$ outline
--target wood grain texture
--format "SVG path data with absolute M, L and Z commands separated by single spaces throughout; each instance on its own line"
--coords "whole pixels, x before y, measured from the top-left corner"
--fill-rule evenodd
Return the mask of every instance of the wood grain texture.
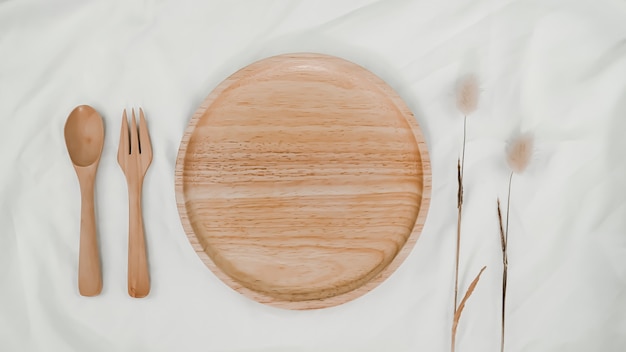
M 193 116 L 181 143 L 176 164 L 176 193 L 180 217 L 191 244 L 202 260 L 218 277 L 235 290 L 259 302 L 290 309 L 310 309 L 328 307 L 349 301 L 364 294 L 385 280 L 406 258 L 419 236 L 427 214 L 431 188 L 430 166 L 426 144 L 414 117 L 400 97 L 378 77 L 358 65 L 332 56 L 304 53 L 275 56 L 256 62 L 238 71 L 219 85 L 206 99 Z
M 82 105 L 75 108 L 69 115 L 64 128 L 64 133 L 68 151 L 79 181 L 81 196 L 81 211 L 79 253 L 78 283 L 79 293 L 83 296 L 95 296 L 100 294 L 102 289 L 102 277 L 95 212 L 94 194 L 95 190 L 95 180 L 104 142 L 104 125 L 101 117 L 96 110 L 87 105 Z
M 144 178 L 152 160 L 152 148 L 143 110 L 141 108 L 138 126 L 133 108 L 130 131 L 126 111 L 123 112 L 119 146 L 118 151 L 118 162 L 125 175 L 127 182 L 129 205 L 129 230 L 128 253 L 128 269 L 127 273 L 128 285 L 128 292 L 131 297 L 142 298 L 148 295 L 150 291 L 150 279 L 142 209 L 142 191 Z

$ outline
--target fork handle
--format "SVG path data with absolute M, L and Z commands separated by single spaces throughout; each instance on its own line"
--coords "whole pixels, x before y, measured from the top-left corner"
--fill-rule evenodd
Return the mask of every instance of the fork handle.
M 131 297 L 140 298 L 147 296 L 150 290 L 150 281 L 145 240 L 141 202 L 142 186 L 142 180 L 135 183 L 129 183 L 129 236 L 128 259 L 128 292 Z

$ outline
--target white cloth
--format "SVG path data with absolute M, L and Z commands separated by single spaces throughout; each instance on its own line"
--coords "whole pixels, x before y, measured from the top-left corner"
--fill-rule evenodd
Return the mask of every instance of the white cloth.
M 499 351 L 501 255 L 495 204 L 497 197 L 506 198 L 508 171 L 503 154 L 507 139 L 519 130 L 536 134 L 536 150 L 529 171 L 513 179 L 510 230 L 510 259 L 506 351 L 623 351 L 626 343 L 626 2 L 617 0 L 332 1 L 201 1 L 181 0 L 77 1 L 15 1 L 0 1 L 0 351 L 449 351 L 453 290 L 456 213 L 456 161 L 460 153 L 463 121 L 454 104 L 454 83 L 463 74 L 476 71 L 482 83 L 479 110 L 468 118 L 464 215 L 460 282 L 463 292 L 481 266 L 488 266 L 465 310 L 458 331 L 458 351 Z M 425 228 L 412 253 L 394 275 L 365 296 L 333 308 L 310 311 L 292 311 L 268 307 L 245 298 L 218 280 L 193 252 L 180 223 L 174 194 L 174 169 L 179 143 L 192 113 L 215 86 L 237 69 L 266 56 L 299 51 L 318 52 L 342 57 L 366 67 L 389 83 L 411 107 L 428 141 L 433 175 L 432 202 Z M 105 287 L 98 298 L 82 298 L 77 292 L 78 229 L 80 210 L 79 186 L 64 144 L 63 127 L 69 112 L 79 104 L 91 104 L 105 119 L 106 137 L 96 185 L 97 213 Z M 143 106 L 148 118 L 155 158 L 144 183 L 144 212 L 153 288 L 147 299 L 130 299 L 126 287 L 127 200 L 125 179 L 116 161 L 122 108 Z

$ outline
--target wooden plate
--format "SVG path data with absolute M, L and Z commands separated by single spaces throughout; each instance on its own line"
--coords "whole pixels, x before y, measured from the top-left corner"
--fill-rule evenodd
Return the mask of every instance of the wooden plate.
M 176 167 L 176 194 L 181 220 L 192 245 L 205 264 L 223 281 L 237 291 L 259 302 L 290 309 L 307 309 L 327 307 L 343 303 L 366 293 L 387 278 L 409 254 L 423 227 L 430 198 L 431 178 L 427 148 L 415 118 L 398 95 L 378 77 L 356 64 L 334 57 L 316 54 L 289 54 L 264 59 L 241 69 L 223 82 L 209 95 L 192 117 L 179 149 Z

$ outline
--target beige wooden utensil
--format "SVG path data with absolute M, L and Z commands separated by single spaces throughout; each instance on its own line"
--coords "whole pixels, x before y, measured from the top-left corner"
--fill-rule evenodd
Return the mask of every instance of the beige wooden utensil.
M 324 308 L 350 301 L 372 289 L 389 277 L 408 255 L 422 231 L 430 201 L 431 177 L 427 146 L 416 119 L 401 98 L 382 80 L 362 67 L 337 57 L 307 53 L 281 55 L 261 60 L 239 70 L 216 87 L 193 115 L 181 143 L 176 164 L 176 194 L 181 220 L 192 245 L 202 260 L 218 277 L 235 290 L 259 302 L 290 309 Z
M 118 162 L 126 176 L 129 198 L 129 231 L 128 264 L 128 292 L 130 296 L 138 298 L 146 297 L 150 290 L 150 280 L 145 241 L 141 203 L 142 187 L 145 174 L 152 160 L 152 149 L 143 111 L 139 108 L 139 127 L 136 123 L 135 113 L 133 108 L 130 132 L 125 109 L 123 113 L 121 132 L 118 153 Z
M 94 296 L 100 294 L 102 287 L 102 280 L 100 259 L 98 247 L 94 205 L 94 198 L 95 178 L 104 142 L 104 126 L 101 116 L 91 107 L 84 104 L 75 108 L 69 115 L 64 128 L 65 139 L 68 151 L 79 181 L 81 193 L 81 214 L 78 285 L 80 294 L 84 296 Z

